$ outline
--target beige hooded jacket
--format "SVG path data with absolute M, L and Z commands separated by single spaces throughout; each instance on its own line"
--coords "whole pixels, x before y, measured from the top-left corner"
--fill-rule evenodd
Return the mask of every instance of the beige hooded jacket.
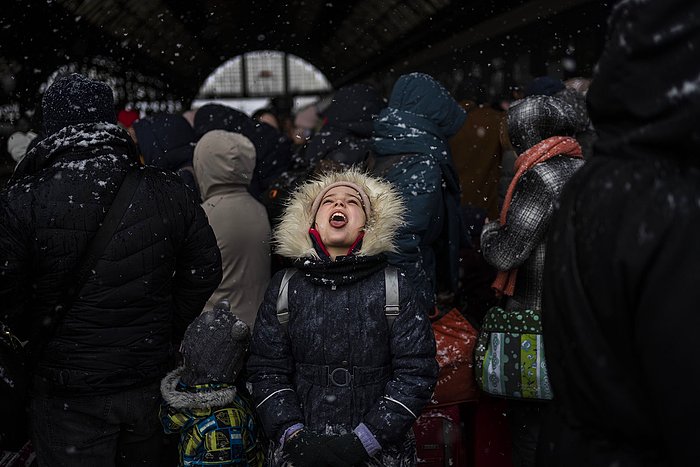
M 249 139 L 240 134 L 215 129 L 205 134 L 194 149 L 193 167 L 203 201 L 202 206 L 215 233 L 222 258 L 223 279 L 217 290 L 211 296 L 207 304 L 207 310 L 223 298 L 229 300 L 233 312 L 251 328 L 254 324 L 258 309 L 270 279 L 270 225 L 265 208 L 247 192 L 255 165 L 255 148 Z

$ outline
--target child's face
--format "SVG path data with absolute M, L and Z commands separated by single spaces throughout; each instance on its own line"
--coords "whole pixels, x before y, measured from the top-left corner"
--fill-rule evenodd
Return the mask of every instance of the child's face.
M 337 186 L 328 191 L 322 199 L 315 218 L 315 226 L 320 235 L 321 239 L 333 258 L 338 255 L 344 255 L 353 244 L 364 227 L 366 222 L 366 217 L 360 196 L 355 189 L 345 186 Z

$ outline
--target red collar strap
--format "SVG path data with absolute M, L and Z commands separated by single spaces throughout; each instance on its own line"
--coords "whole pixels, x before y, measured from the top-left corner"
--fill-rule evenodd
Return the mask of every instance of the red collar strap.
M 331 256 L 325 245 L 321 239 L 320 234 L 314 227 L 309 228 L 309 233 L 312 237 L 315 242 L 326 256 L 330 258 Z M 359 249 L 361 242 L 364 237 L 365 233 L 364 231 L 360 231 L 359 235 L 348 250 L 345 256 L 349 256 L 355 253 L 355 249 Z

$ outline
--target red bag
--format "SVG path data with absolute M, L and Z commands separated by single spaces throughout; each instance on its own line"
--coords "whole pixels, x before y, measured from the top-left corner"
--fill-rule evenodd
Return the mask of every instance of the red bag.
M 413 428 L 416 440 L 417 458 L 417 465 L 423 467 L 467 467 L 468 463 L 465 442 L 462 430 L 459 406 L 454 405 L 436 409 L 425 410 L 416 421 Z
M 457 309 L 453 308 L 442 316 L 432 322 L 432 327 L 435 335 L 437 352 L 436 359 L 439 365 L 439 375 L 433 396 L 427 408 L 431 409 L 436 407 L 455 404 L 478 399 L 478 388 L 474 374 L 474 349 L 479 332 L 471 324 Z M 434 320 L 439 314 L 437 306 L 435 313 L 429 317 Z

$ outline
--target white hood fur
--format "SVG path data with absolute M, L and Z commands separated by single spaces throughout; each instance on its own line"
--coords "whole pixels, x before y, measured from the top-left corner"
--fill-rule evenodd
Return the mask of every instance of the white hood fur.
M 300 186 L 291 196 L 278 226 L 275 230 L 273 237 L 276 252 L 282 256 L 292 258 L 319 257 L 314 248 L 308 232 L 314 221 L 314 214 L 311 210 L 314 199 L 326 186 L 339 181 L 350 181 L 362 187 L 369 197 L 371 206 L 371 214 L 367 222 L 361 250 L 358 255 L 371 256 L 384 252 L 392 252 L 396 250 L 393 241 L 398 229 L 403 223 L 405 208 L 400 195 L 390 183 L 367 175 L 358 169 L 351 169 L 346 171 L 323 174 Z

